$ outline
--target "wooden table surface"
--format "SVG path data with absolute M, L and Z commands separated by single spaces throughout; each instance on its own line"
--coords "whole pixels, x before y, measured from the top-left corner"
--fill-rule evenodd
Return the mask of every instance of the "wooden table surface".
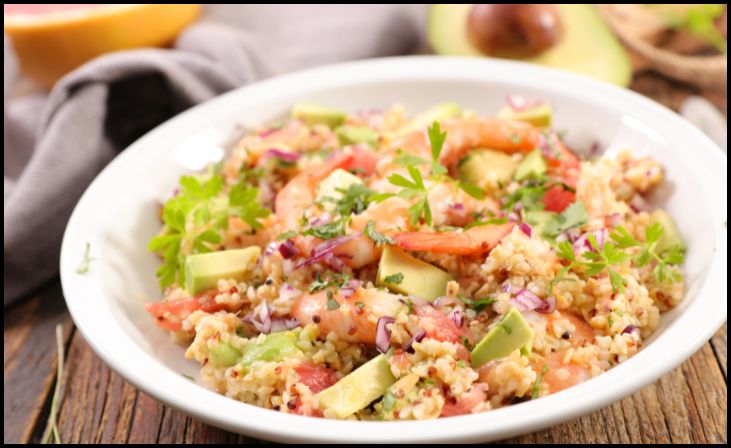
M 4 319 L 4 443 L 31 443 L 39 441 L 47 423 L 56 375 L 56 354 L 55 325 L 62 324 L 65 344 L 65 384 L 59 410 L 58 424 L 62 441 L 67 443 L 255 443 L 259 441 L 222 430 L 198 421 L 159 403 L 119 377 L 97 357 L 75 327 L 66 309 L 59 281 L 55 280 L 30 297 L 5 310 Z M 544 430 L 507 440 L 516 443 L 727 443 L 727 334 L 725 324 L 708 343 L 683 364 L 654 383 L 626 398 L 594 413 Z M 675 109 L 686 96 L 696 91 L 654 75 L 646 74 L 636 78 L 631 87 Z M 726 114 L 726 91 L 702 93 Z

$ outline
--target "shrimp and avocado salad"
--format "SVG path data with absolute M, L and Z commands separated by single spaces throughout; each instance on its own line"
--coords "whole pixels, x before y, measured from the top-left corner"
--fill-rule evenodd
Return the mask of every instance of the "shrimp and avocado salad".
M 686 248 L 672 219 L 663 209 L 651 210 L 643 198 L 663 180 L 663 168 L 655 160 L 622 152 L 610 157 L 580 156 L 564 142 L 565 133 L 552 128 L 550 104 L 513 96 L 495 117 L 483 117 L 447 102 L 409 117 L 401 105 L 351 114 L 319 105 L 295 104 L 289 118 L 251 130 L 235 145 L 227 159 L 201 174 L 184 176 L 161 210 L 162 228 L 148 246 L 164 260 L 157 273 L 165 298 L 145 306 L 158 325 L 187 347 L 184 357 L 201 363 L 200 382 L 231 398 L 281 412 L 336 419 L 379 420 L 432 419 L 486 411 L 552 394 L 589 379 L 632 357 L 657 326 L 661 314 L 683 300 L 684 283 L 680 268 Z

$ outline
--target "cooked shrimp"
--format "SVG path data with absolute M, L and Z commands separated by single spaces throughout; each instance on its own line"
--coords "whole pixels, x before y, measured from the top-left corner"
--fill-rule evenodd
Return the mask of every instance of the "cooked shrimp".
M 319 327 L 321 335 L 325 336 L 332 331 L 343 341 L 371 344 L 375 343 L 377 321 L 380 316 L 394 316 L 403 305 L 399 300 L 400 296 L 379 290 L 358 288 L 350 297 L 346 297 L 339 293 L 333 294 L 331 299 L 338 303 L 338 308 L 328 307 L 328 291 L 323 290 L 313 294 L 304 294 L 297 298 L 293 304 L 291 314 L 303 325 L 313 323 Z
M 540 373 L 544 364 L 549 367 L 542 381 L 552 393 L 565 389 L 591 378 L 591 373 L 589 368 L 574 363 L 569 360 L 565 360 L 568 348 L 549 354 L 543 363 L 536 362 L 533 366 L 536 373 Z M 548 315 L 542 315 L 535 313 L 540 318 L 544 316 L 547 330 L 552 330 L 555 321 L 559 319 L 565 319 L 571 322 L 575 329 L 568 336 L 572 347 L 579 347 L 594 341 L 596 334 L 589 324 L 579 317 L 570 312 L 564 310 Z M 530 319 L 535 323 L 535 319 Z
M 442 129 L 448 133 L 440 157 L 440 162 L 448 167 L 453 166 L 472 149 L 484 147 L 511 153 L 516 152 L 529 152 L 539 144 L 540 131 L 532 125 L 524 122 L 514 121 L 495 118 L 471 118 L 445 121 Z M 391 148 L 400 148 L 409 153 L 430 159 L 430 144 L 426 132 L 419 131 L 392 142 Z
M 145 310 L 155 318 L 158 326 L 167 330 L 176 331 L 182 330 L 182 322 L 191 314 L 198 309 L 208 313 L 213 313 L 227 308 L 226 305 L 220 304 L 215 301 L 215 294 L 208 291 L 194 297 L 185 297 L 164 302 L 149 303 L 145 304 Z
M 505 236 L 510 233 L 514 226 L 513 222 L 503 224 L 491 224 L 474 227 L 464 231 L 432 232 L 403 232 L 394 234 L 393 238 L 401 248 L 414 251 L 424 251 L 462 255 L 473 255 L 488 252 Z

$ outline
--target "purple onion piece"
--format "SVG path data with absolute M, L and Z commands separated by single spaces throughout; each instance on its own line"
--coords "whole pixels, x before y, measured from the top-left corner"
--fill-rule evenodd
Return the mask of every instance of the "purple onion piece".
M 649 205 L 641 195 L 636 194 L 630 199 L 629 204 L 630 208 L 636 213 L 646 211 L 650 211 Z
M 298 255 L 300 252 L 292 240 L 288 239 L 279 244 L 278 250 L 281 255 L 284 259 L 290 259 Z
M 521 288 L 523 289 L 518 290 L 512 300 L 511 300 L 514 305 L 522 311 L 533 310 L 543 305 L 543 301 L 533 292 L 526 288 Z
M 457 328 L 461 328 L 464 324 L 464 313 L 463 311 L 459 309 L 455 309 L 450 313 L 448 317 L 452 320 Z
M 508 217 L 508 221 L 513 222 L 518 222 L 520 219 L 517 213 L 513 212 L 509 212 L 507 216 Z
M 555 296 L 550 296 L 543 302 L 541 306 L 535 308 L 535 312 L 536 311 L 543 314 L 549 314 L 553 312 L 556 308 L 557 304 L 557 300 Z
M 351 297 L 355 292 L 360 287 L 362 282 L 356 279 L 351 279 L 348 284 L 340 288 L 340 294 L 346 297 Z
M 280 127 L 274 127 L 261 132 L 258 135 L 258 137 L 263 138 L 265 138 L 275 133 L 281 129 Z
M 279 299 L 284 300 L 292 300 L 298 297 L 303 293 L 299 290 L 286 283 L 285 283 L 280 286 L 279 293 Z
M 501 287 L 501 292 L 508 293 L 510 293 L 512 286 L 508 283 L 504 283 Z
M 379 352 L 385 354 L 388 350 L 390 346 L 391 338 L 391 332 L 386 326 L 387 324 L 396 322 L 394 318 L 389 316 L 383 316 L 378 319 L 377 323 L 376 334 L 376 346 Z
M 351 235 L 343 236 L 328 240 L 322 243 L 313 249 L 310 257 L 297 263 L 294 269 L 297 269 L 314 263 L 324 259 L 329 253 L 332 257 L 332 253 L 335 248 L 360 236 L 362 234 L 358 233 Z
M 272 319 L 271 333 L 280 332 L 290 330 L 299 327 L 300 325 L 299 321 L 295 318 L 288 318 L 278 317 Z
M 638 333 L 640 332 L 640 328 L 638 326 L 632 325 L 628 325 L 622 330 L 621 334 L 625 334 Z
M 283 151 L 275 148 L 271 148 L 266 151 L 264 155 L 265 158 L 278 158 L 281 160 L 289 162 L 296 162 L 300 158 L 300 154 Z
M 461 203 L 453 203 L 455 204 L 450 204 L 450 208 L 454 209 L 455 210 L 462 210 L 464 209 L 464 205 Z
M 530 238 L 531 236 L 532 238 L 532 228 L 528 224 L 524 222 L 520 222 L 519 225 L 520 230 L 526 235 Z
M 273 241 L 266 246 L 264 253 L 265 256 L 269 256 L 272 255 L 277 248 L 277 243 Z
M 407 343 L 402 346 L 403 350 L 408 353 L 414 353 L 413 344 L 416 342 L 420 342 L 424 339 L 426 335 L 426 331 L 420 328 L 407 342 Z

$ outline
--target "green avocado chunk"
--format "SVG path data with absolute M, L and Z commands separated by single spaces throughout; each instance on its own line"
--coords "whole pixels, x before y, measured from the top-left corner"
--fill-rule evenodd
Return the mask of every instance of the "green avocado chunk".
M 475 347 L 471 353 L 472 368 L 478 368 L 492 360 L 502 358 L 507 356 L 515 350 L 521 349 L 521 354 L 530 353 L 534 336 L 534 333 L 519 311 L 515 308 L 511 308 L 504 316 L 499 323 L 492 328 Z
M 370 128 L 363 126 L 354 126 L 344 125 L 337 128 L 335 132 L 341 145 L 350 145 L 362 143 L 370 145 L 372 147 L 376 147 L 378 140 L 378 134 Z
M 655 210 L 650 216 L 650 224 L 658 223 L 662 226 L 664 230 L 662 235 L 656 244 L 655 249 L 660 254 L 676 246 L 680 247 L 680 249 L 684 251 L 686 250 L 686 246 L 678 229 L 672 217 L 668 213 L 663 210 Z
M 496 184 L 501 185 L 506 185 L 511 179 L 516 168 L 516 164 L 511 157 L 503 152 L 487 149 L 476 149 L 461 161 L 459 165 L 459 171 L 460 179 L 464 181 L 480 187 L 486 189 Z
M 399 137 L 415 131 L 423 130 L 431 126 L 434 121 L 440 121 L 459 116 L 462 112 L 461 107 L 455 103 L 441 103 L 430 108 L 415 117 L 409 122 L 395 133 L 393 137 Z
M 443 270 L 421 260 L 416 259 L 399 248 L 392 246 L 385 246 L 382 253 L 375 285 L 385 287 L 394 292 L 406 295 L 414 295 L 425 299 L 430 302 L 446 294 L 447 283 L 453 280 L 452 276 Z
M 591 4 L 559 4 L 557 8 L 563 25 L 564 35 L 557 44 L 535 56 L 517 59 L 523 61 L 541 64 L 584 74 L 622 86 L 627 86 L 631 80 L 632 70 L 627 52 Z M 472 4 L 436 4 L 431 6 L 427 22 L 427 32 L 429 43 L 435 53 L 443 55 L 489 57 L 483 53 L 470 41 L 467 26 Z
M 242 354 L 228 343 L 220 340 L 217 345 L 208 351 L 208 362 L 215 367 L 229 367 L 235 365 L 238 359 Z
M 294 105 L 291 112 L 293 118 L 298 119 L 311 126 L 318 124 L 322 124 L 333 128 L 343 124 L 346 118 L 346 113 L 339 110 L 317 105 L 306 103 L 299 103 Z
M 545 174 L 547 166 L 540 149 L 535 149 L 527 155 L 525 157 L 520 163 L 515 171 L 515 180 L 520 181 L 529 178 L 538 178 Z
M 551 125 L 552 117 L 552 109 L 550 105 L 544 102 L 543 104 L 518 112 L 507 106 L 504 106 L 498 113 L 498 118 L 501 118 L 526 122 L 530 123 L 538 127 L 548 127 Z
M 385 392 L 396 380 L 391 371 L 385 355 L 381 354 L 372 359 L 355 370 L 330 387 L 318 393 L 317 396 L 321 407 L 327 410 L 331 410 L 338 418 L 346 418 L 367 406 L 372 402 L 382 396 Z
M 239 281 L 243 280 L 245 275 L 255 264 L 260 254 L 260 247 L 252 246 L 244 249 L 237 249 L 190 255 L 185 260 L 185 281 L 188 292 L 194 295 L 202 291 L 216 287 L 219 279 L 233 279 Z
M 266 336 L 263 342 L 249 345 L 245 348 L 241 361 L 242 365 L 247 366 L 256 361 L 280 361 L 285 358 L 294 356 L 300 354 L 301 350 L 296 346 L 298 330 L 291 331 L 272 333 Z

